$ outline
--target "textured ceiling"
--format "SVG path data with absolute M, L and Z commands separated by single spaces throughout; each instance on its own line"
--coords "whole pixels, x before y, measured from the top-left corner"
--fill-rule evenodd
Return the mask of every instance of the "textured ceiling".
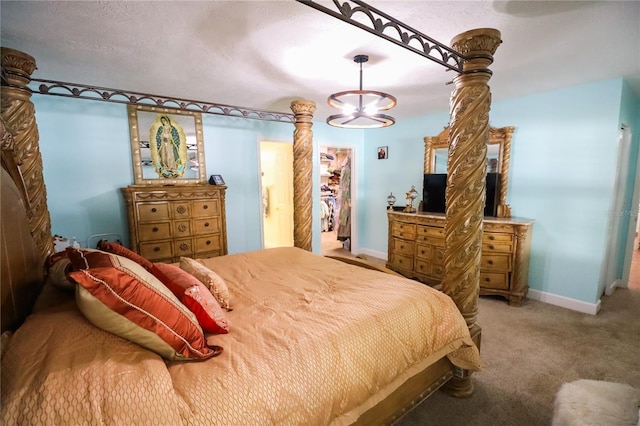
M 295 1 L 181 1 L 19 2 L 1 1 L 0 8 L 2 46 L 18 49 L 35 57 L 38 68 L 33 77 L 143 92 L 158 95 L 287 112 L 292 99 L 312 99 L 318 104 L 317 118 L 321 119 L 334 112 L 325 104 L 329 93 L 358 88 L 359 70 L 352 58 L 357 54 L 367 54 L 371 59 L 364 66 L 364 89 L 385 91 L 397 97 L 399 105 L 389 113 L 399 118 L 447 110 L 453 72 L 414 53 Z M 625 75 L 640 92 L 640 1 L 373 1 L 369 4 L 439 41 L 448 45 L 455 35 L 473 28 L 491 27 L 501 31 L 503 42 L 495 55 L 491 85 L 494 99 L 503 99 Z

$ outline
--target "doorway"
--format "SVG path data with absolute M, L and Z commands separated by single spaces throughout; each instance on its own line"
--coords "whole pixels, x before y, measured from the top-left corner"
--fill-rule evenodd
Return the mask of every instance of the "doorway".
M 293 145 L 287 142 L 275 142 L 261 141 L 259 146 L 260 156 L 263 234 L 263 248 L 284 247 L 293 247 Z
M 631 158 L 631 132 L 628 126 L 622 125 L 620 130 L 618 150 L 617 171 L 611 212 L 607 253 L 605 259 L 604 277 L 605 291 L 606 296 L 612 294 L 616 287 L 640 289 L 640 257 L 637 237 L 640 184 L 640 174 L 638 170 L 640 163 L 640 154 L 635 158 Z M 635 170 L 635 179 L 631 179 L 632 174 Z
M 353 206 L 352 197 L 353 156 L 351 149 L 338 147 L 320 146 L 320 194 L 321 246 L 323 255 L 338 255 L 347 256 L 351 255 L 353 230 L 352 225 Z

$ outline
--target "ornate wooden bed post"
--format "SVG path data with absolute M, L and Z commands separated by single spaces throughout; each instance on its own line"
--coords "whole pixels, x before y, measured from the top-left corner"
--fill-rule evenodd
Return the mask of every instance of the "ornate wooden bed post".
M 313 203 L 312 190 L 313 144 L 312 121 L 316 106 L 313 101 L 305 100 L 296 100 L 291 103 L 291 109 L 295 115 L 295 126 L 293 144 L 294 199 L 294 246 L 305 250 L 312 251 L 312 207 Z
M 36 68 L 35 59 L 29 55 L 13 49 L 1 47 L 2 80 L 1 116 L 7 130 L 13 137 L 15 158 L 19 159 L 19 166 L 26 188 L 28 199 L 28 221 L 31 233 L 41 253 L 44 258 L 53 252 L 53 244 L 49 211 L 47 205 L 47 196 L 42 171 L 42 158 L 39 149 L 39 137 L 37 125 L 35 118 L 35 108 L 30 99 L 31 91 L 27 86 L 31 80 L 31 75 Z
M 493 55 L 501 42 L 500 32 L 494 29 L 475 29 L 460 34 L 452 39 L 451 48 L 468 58 L 463 62 L 463 72 L 454 78 L 455 88 L 451 95 L 450 106 L 449 149 L 447 171 L 445 242 L 443 291 L 453 299 L 466 321 L 473 334 L 479 334 L 479 327 L 475 325 L 477 314 L 477 303 L 479 292 L 480 266 L 482 242 L 483 215 L 486 193 L 485 182 L 487 145 L 489 137 L 489 115 L 491 96 L 488 84 L 491 74 L 487 67 L 493 62 Z M 468 372 L 460 370 L 449 383 L 448 391 L 457 396 L 470 396 L 473 391 L 473 385 Z

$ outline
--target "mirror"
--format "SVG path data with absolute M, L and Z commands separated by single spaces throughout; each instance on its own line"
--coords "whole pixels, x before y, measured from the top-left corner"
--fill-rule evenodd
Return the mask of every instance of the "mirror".
M 511 139 L 515 127 L 509 125 L 508 127 L 498 128 L 490 127 L 489 140 L 487 148 L 487 173 L 500 173 L 500 198 L 497 210 L 497 217 L 511 217 L 510 207 L 506 203 L 509 170 L 509 166 Z M 424 166 L 424 174 L 430 174 L 437 173 L 446 175 L 447 171 L 449 136 L 449 128 L 445 127 L 443 131 L 437 136 L 424 138 L 425 147 Z
M 201 113 L 193 111 L 188 111 L 145 105 L 128 105 L 129 123 L 135 184 L 162 184 L 169 185 L 206 183 L 206 173 L 204 161 L 204 150 Z

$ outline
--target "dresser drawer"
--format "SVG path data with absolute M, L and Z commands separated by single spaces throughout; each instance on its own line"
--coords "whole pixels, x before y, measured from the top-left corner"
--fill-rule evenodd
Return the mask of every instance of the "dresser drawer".
M 175 256 L 191 256 L 194 252 L 192 245 L 192 241 L 191 238 L 185 238 L 183 239 L 178 239 L 174 240 L 174 250 Z
M 139 237 L 140 241 L 152 241 L 171 238 L 170 222 L 159 222 L 155 223 L 139 223 Z
M 220 234 L 208 235 L 210 236 L 199 237 L 195 239 L 195 253 L 199 253 L 208 252 L 214 250 L 219 250 L 222 245 L 221 238 Z
M 204 219 L 197 219 L 193 221 L 194 225 L 194 235 L 198 236 L 197 235 L 205 233 L 219 233 L 220 229 L 219 222 L 217 218 L 206 218 Z
M 415 272 L 420 273 L 427 275 L 431 275 L 432 265 L 430 262 L 418 259 L 416 259 L 414 268 Z
M 429 260 L 433 258 L 434 254 L 434 250 L 432 246 L 425 245 L 421 244 L 416 244 L 416 257 L 419 258 Z
M 219 201 L 216 199 L 207 199 L 209 200 L 193 201 L 192 205 L 193 209 L 193 218 L 207 217 L 218 216 L 220 213 Z
M 412 256 L 414 255 L 414 243 L 412 242 L 394 238 L 394 245 L 393 252 L 403 254 L 407 255 Z
M 393 222 L 392 227 L 392 236 L 405 239 L 415 239 L 416 231 L 416 225 L 412 224 L 409 224 L 401 222 Z
M 394 267 L 407 271 L 413 271 L 413 256 L 407 256 L 399 254 L 397 252 L 392 254 L 392 262 Z
M 431 276 L 438 278 L 443 278 L 444 276 L 444 268 L 443 264 L 432 263 L 431 268 Z
M 164 259 L 173 257 L 172 241 L 163 241 L 159 242 L 140 242 L 140 255 L 152 261 L 160 259 Z
M 192 235 L 191 228 L 191 222 L 188 220 L 180 220 L 178 221 L 174 221 L 174 234 L 176 238 L 186 237 Z
M 423 234 L 417 236 L 416 241 L 418 242 L 430 244 L 435 246 L 444 247 L 445 245 L 445 239 L 442 237 L 438 237 L 431 235 L 427 235 Z
M 507 254 L 482 254 L 481 261 L 481 269 L 485 271 L 492 272 L 494 271 L 507 272 L 511 271 L 511 256 Z
M 480 287 L 485 288 L 491 289 L 495 289 L 508 290 L 509 286 L 508 273 L 496 273 L 482 272 L 481 270 L 480 277 Z
M 422 225 L 418 225 L 417 228 L 417 234 L 419 237 L 422 236 L 427 236 L 439 238 L 444 239 L 444 228 L 439 227 L 435 227 Z
M 165 220 L 169 219 L 169 204 L 165 202 L 161 202 L 159 203 L 140 203 L 137 205 L 139 221 L 158 221 Z
M 182 201 L 180 202 L 173 202 L 171 206 L 173 218 L 176 219 L 189 219 L 191 215 L 190 205 L 188 201 Z
M 489 232 L 484 232 L 482 238 L 483 251 L 494 252 L 492 251 L 512 253 L 513 249 L 513 238 L 514 238 L 512 234 L 497 233 Z

